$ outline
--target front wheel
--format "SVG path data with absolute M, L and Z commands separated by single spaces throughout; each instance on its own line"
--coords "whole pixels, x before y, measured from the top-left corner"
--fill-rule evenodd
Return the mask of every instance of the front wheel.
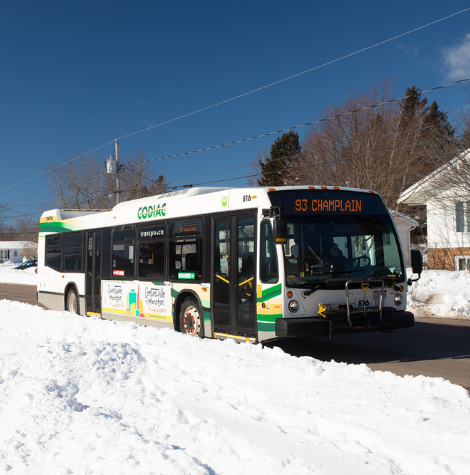
M 70 313 L 75 314 L 79 313 L 78 312 L 78 301 L 76 293 L 73 289 L 68 290 L 67 299 L 67 309 Z
M 181 332 L 194 336 L 201 336 L 202 326 L 202 312 L 199 305 L 195 299 L 191 298 L 186 298 L 183 302 L 181 307 L 179 319 L 180 329 Z

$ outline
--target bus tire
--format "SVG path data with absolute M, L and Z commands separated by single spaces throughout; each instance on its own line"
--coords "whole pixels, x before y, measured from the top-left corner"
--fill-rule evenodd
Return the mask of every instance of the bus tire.
M 68 293 L 67 294 L 67 309 L 70 313 L 74 314 L 78 314 L 78 301 L 76 293 L 74 289 L 69 289 Z
M 179 318 L 180 330 L 181 332 L 192 336 L 196 336 L 200 337 L 202 329 L 202 312 L 198 303 L 194 298 L 188 297 L 182 302 Z

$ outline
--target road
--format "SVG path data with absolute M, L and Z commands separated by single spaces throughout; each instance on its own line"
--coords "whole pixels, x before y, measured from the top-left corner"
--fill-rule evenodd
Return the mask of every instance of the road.
M 414 327 L 396 331 L 392 334 L 377 332 L 337 336 L 330 340 L 325 338 L 312 338 L 296 340 L 282 341 L 270 344 L 269 346 L 277 346 L 287 353 L 296 356 L 309 356 L 325 361 L 334 361 L 358 364 L 365 363 L 373 370 L 390 371 L 400 376 L 409 375 L 422 375 L 447 379 L 470 390 L 470 320 L 427 318 L 418 318 Z M 0 299 L 10 299 L 37 305 L 35 286 L 0 283 Z

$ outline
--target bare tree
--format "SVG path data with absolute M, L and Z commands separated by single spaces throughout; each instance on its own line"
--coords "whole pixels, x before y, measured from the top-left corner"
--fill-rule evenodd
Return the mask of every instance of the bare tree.
M 371 108 L 370 105 L 383 103 L 392 99 L 393 82 L 389 79 L 381 79 L 373 84 L 365 91 L 347 91 L 345 100 L 328 106 L 318 114 L 321 121 L 312 127 L 305 137 L 302 146 L 303 153 L 297 164 L 295 184 L 320 184 L 338 186 L 349 186 L 377 191 L 382 197 L 388 207 L 395 209 L 398 196 L 416 180 L 423 162 L 418 158 L 422 152 L 421 144 L 426 114 L 417 113 L 412 127 L 404 127 L 400 103 L 386 104 Z
M 98 156 L 92 157 L 77 153 L 63 158 L 62 162 L 49 163 L 45 169 L 47 176 L 47 182 L 50 188 L 54 191 L 56 199 L 53 206 L 72 209 L 109 209 L 113 207 L 115 202 L 115 174 L 108 174 L 105 167 L 105 158 Z M 129 154 L 120 162 L 124 169 L 120 172 L 121 186 L 121 201 L 125 201 L 164 192 L 166 187 L 163 175 L 158 175 L 152 168 L 146 157 L 145 152 L 142 151 L 138 153 Z
M 105 158 L 97 156 L 93 157 L 77 153 L 76 154 L 65 156 L 61 162 L 48 163 L 44 170 L 47 176 L 47 183 L 54 192 L 60 207 L 71 209 L 106 209 L 111 207 L 113 203 L 114 182 L 106 172 L 105 163 Z
M 125 201 L 163 193 L 166 191 L 167 187 L 164 176 L 154 171 L 151 164 L 148 160 L 144 150 L 139 152 L 129 153 L 123 161 L 123 171 L 121 175 L 122 200 Z

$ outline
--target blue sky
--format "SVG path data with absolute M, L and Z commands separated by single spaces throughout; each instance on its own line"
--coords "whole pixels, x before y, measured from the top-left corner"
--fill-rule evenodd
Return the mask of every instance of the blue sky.
M 59 161 L 63 155 L 98 149 L 94 154 L 107 158 L 113 151 L 111 141 L 247 92 L 309 69 L 470 7 L 469 1 L 298 1 L 120 1 L 24 1 L 0 2 L 0 203 L 31 199 L 51 192 L 41 174 L 46 163 Z M 400 97 L 408 86 L 417 85 L 423 90 L 470 76 L 470 10 L 461 14 L 377 47 L 265 89 L 193 115 L 119 140 L 121 155 L 144 149 L 149 159 L 212 146 L 312 121 L 326 104 L 342 98 L 346 89 L 363 88 L 384 75 L 396 79 L 395 95 Z M 248 174 L 249 168 L 191 179 L 184 178 L 233 167 L 249 165 L 262 147 L 269 148 L 276 135 L 211 151 L 155 162 L 156 170 L 176 185 Z M 426 95 L 445 109 L 459 109 L 465 104 L 467 95 L 457 86 Z M 36 218 L 44 208 L 46 198 L 11 205 L 15 215 L 30 214 Z M 246 180 L 221 182 L 225 186 L 245 186 Z M 298 129 L 301 136 L 307 131 Z

